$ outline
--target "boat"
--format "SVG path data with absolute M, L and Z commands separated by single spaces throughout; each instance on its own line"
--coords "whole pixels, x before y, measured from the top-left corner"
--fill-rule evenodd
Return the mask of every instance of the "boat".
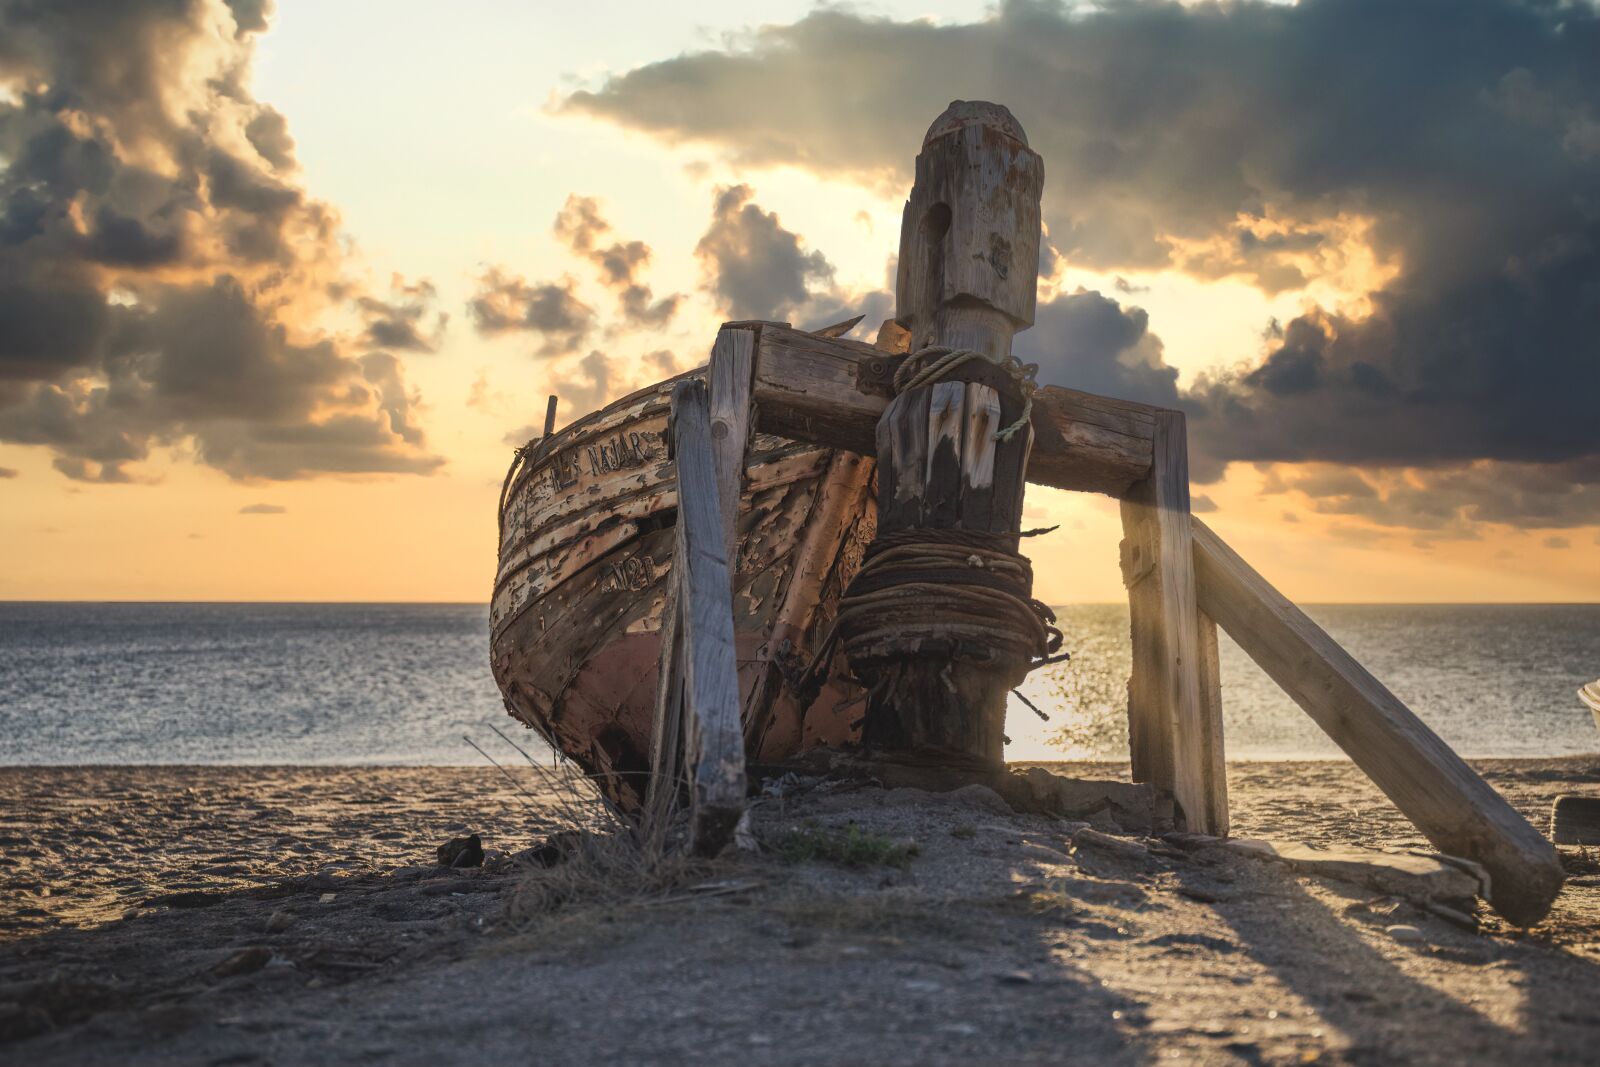
M 1595 720 L 1597 729 L 1600 729 L 1600 679 L 1587 684 L 1578 690 L 1578 696 L 1586 704 Z
M 491 605 L 491 665 L 509 713 L 538 732 L 556 751 L 571 759 L 625 812 L 639 809 L 647 779 L 662 625 L 677 508 L 675 474 L 665 446 L 672 389 L 680 380 L 706 374 L 703 367 L 636 392 L 518 449 L 501 493 L 498 566 Z M 874 533 L 873 459 L 757 433 L 751 439 L 737 526 L 739 544 L 733 579 L 736 650 L 743 706 L 771 707 L 763 722 L 746 722 L 747 752 L 752 759 L 783 759 L 818 745 L 842 743 L 857 735 L 862 693 L 845 675 L 843 663 L 823 665 L 821 687 L 791 685 L 809 661 Z M 801 699 L 798 688 L 815 690 L 815 699 Z

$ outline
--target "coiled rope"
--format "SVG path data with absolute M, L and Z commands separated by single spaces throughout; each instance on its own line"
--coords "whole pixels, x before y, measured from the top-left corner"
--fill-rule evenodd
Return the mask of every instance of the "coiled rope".
M 1032 569 L 1029 560 L 1016 551 L 1020 535 L 939 528 L 916 528 L 878 534 L 867 550 L 863 564 L 842 597 L 832 625 L 800 679 L 803 699 L 819 690 L 836 645 L 842 644 L 854 673 L 871 675 L 873 664 L 918 656 L 1020 665 L 1026 670 L 1070 658 L 1060 650 L 1064 638 L 1049 607 L 1032 597 Z M 997 432 L 996 440 L 1005 441 L 1029 424 L 1037 367 L 1009 357 L 1001 364 L 974 350 L 934 346 L 914 352 L 897 368 L 893 382 L 898 394 L 940 381 L 970 360 L 981 360 L 1009 371 L 1021 394 L 1024 404 L 1019 419 Z

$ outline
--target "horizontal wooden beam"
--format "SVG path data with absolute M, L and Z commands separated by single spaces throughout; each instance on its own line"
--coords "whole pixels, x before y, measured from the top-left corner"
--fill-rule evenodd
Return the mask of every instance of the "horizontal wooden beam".
M 1199 519 L 1191 519 L 1198 608 L 1229 633 L 1262 669 L 1282 687 L 1441 852 L 1477 861 L 1491 874 L 1490 904 L 1512 922 L 1530 926 L 1546 915 L 1564 880 L 1554 847 L 1416 716 L 1333 639 L 1261 577 Z
M 860 342 L 822 337 L 776 324 L 740 324 L 723 327 L 758 331 L 754 390 L 758 430 L 792 439 L 874 455 L 876 422 L 893 394 L 893 373 L 901 358 Z M 1120 499 L 1150 472 L 1155 422 L 1162 409 L 1057 387 L 1044 387 L 1035 392 L 1032 419 L 1035 437 L 1027 474 L 1029 481 L 1065 489 L 1103 493 Z

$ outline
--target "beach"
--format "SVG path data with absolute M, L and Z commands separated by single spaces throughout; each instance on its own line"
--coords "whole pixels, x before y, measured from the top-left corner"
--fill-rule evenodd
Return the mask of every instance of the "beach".
M 1042 1063 L 1089 1055 L 1101 1062 L 1461 1062 L 1463 1048 L 1482 1061 L 1587 1062 L 1600 1035 L 1600 853 L 1563 848 L 1569 881 L 1548 920 L 1522 932 L 1480 906 L 1475 932 L 1403 899 L 1214 848 L 1188 852 L 1134 835 L 1127 853 L 1071 847 L 1073 824 L 1010 811 L 994 797 L 864 788 L 756 806 L 763 842 L 788 822 L 905 843 L 903 860 L 854 867 L 760 851 L 727 854 L 646 903 L 580 895 L 547 914 L 526 908 L 527 869 L 510 858 L 572 823 L 569 801 L 523 767 L 105 767 L 12 767 L 0 770 L 0 1063 L 483 1063 L 535 1057 L 541 1062 Z M 1234 762 L 1230 767 L 1234 836 L 1406 850 L 1427 844 L 1348 762 Z M 1600 756 L 1474 761 L 1484 776 L 1541 829 L 1559 792 L 1600 792 Z M 485 866 L 455 871 L 434 866 L 436 846 L 471 832 L 482 836 Z M 1126 764 L 1054 765 L 1072 777 L 1126 779 Z

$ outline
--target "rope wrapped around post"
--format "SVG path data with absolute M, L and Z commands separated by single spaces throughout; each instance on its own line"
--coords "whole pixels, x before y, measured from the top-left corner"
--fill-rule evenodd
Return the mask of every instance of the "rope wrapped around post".
M 1018 552 L 1020 533 L 927 522 L 879 532 L 841 602 L 829 634 L 807 674 L 811 682 L 839 643 L 847 656 L 852 673 L 869 689 L 869 709 L 862 740 L 897 747 L 917 743 L 922 731 L 913 725 L 908 735 L 904 715 L 885 731 L 874 727 L 873 707 L 889 704 L 922 704 L 913 678 L 928 677 L 926 664 L 932 664 L 935 692 L 927 695 L 958 715 L 968 704 L 976 678 L 989 677 L 988 687 L 1003 681 L 1002 696 L 1034 667 L 1066 658 L 1053 612 L 1032 596 L 1032 564 Z M 1002 362 L 970 349 L 932 346 L 906 357 L 894 376 L 898 396 L 952 379 L 969 360 L 1002 369 L 1014 384 L 1021 413 L 1003 429 L 968 429 L 1001 443 L 1028 428 L 1035 368 L 1009 358 Z M 999 738 L 999 730 L 973 725 L 977 734 Z M 936 728 L 924 740 L 941 748 Z M 934 452 L 931 442 L 924 446 L 931 471 Z
M 909 653 L 988 661 L 998 656 L 1021 660 L 1031 668 L 1067 658 L 1060 654 L 1063 638 L 1050 608 L 1032 597 L 1032 564 L 1016 551 L 1016 537 L 957 530 L 922 529 L 896 532 L 873 542 L 857 575 L 843 597 L 834 623 L 851 664 Z M 909 620 L 894 608 L 901 603 L 915 614 Z
M 930 346 L 911 354 L 895 369 L 894 382 L 896 392 L 901 393 L 942 380 L 958 367 L 970 360 L 983 360 L 990 363 L 996 362 L 977 350 L 943 346 Z M 1037 364 L 1023 364 L 1011 355 L 998 364 L 1008 372 L 1017 384 L 1023 400 L 1023 410 L 1016 420 L 996 433 L 996 440 L 1005 441 L 1030 423 L 1032 408 L 1032 399 L 1036 389 Z

